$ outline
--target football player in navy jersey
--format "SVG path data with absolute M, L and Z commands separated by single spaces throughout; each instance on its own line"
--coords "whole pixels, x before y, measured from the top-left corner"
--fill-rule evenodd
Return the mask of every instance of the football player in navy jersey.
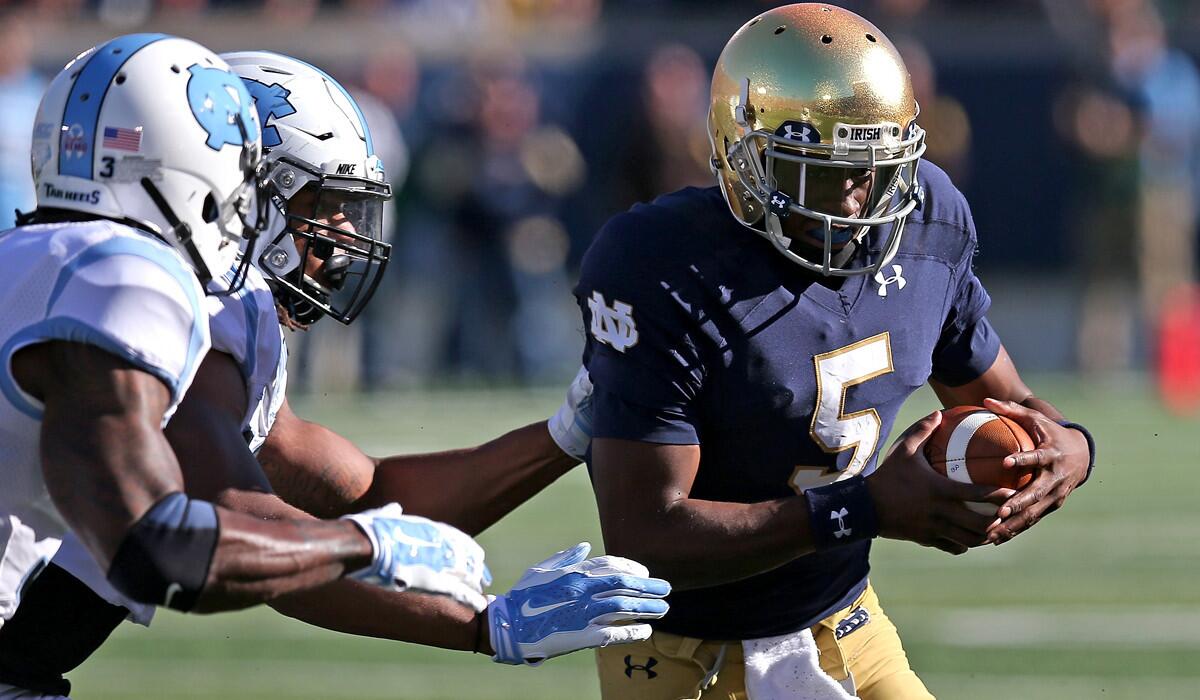
M 899 638 L 868 583 L 870 541 L 877 536 L 908 540 L 954 553 L 1012 538 L 1056 508 L 1088 475 L 1095 449 L 1088 434 L 1026 388 L 985 315 L 991 300 L 971 267 L 977 239 L 967 202 L 939 168 L 921 160 L 925 143 L 908 73 L 891 43 L 869 22 L 838 7 L 804 3 L 773 9 L 748 22 L 730 39 L 715 68 L 709 121 L 717 186 L 671 193 L 610 219 L 587 252 L 576 293 L 588 332 L 585 360 L 594 384 L 591 469 L 608 552 L 635 558 L 672 583 L 671 608 L 649 641 L 597 652 L 604 698 L 860 697 L 878 699 L 931 697 L 906 660 Z M 905 432 L 885 457 L 879 451 L 904 400 L 928 381 L 944 405 L 981 404 L 1020 423 L 1034 436 L 1038 449 L 1009 458 L 1042 470 L 1021 492 L 948 480 L 932 471 L 920 448 L 941 420 L 936 411 Z M 994 517 L 966 507 L 969 500 L 996 504 Z

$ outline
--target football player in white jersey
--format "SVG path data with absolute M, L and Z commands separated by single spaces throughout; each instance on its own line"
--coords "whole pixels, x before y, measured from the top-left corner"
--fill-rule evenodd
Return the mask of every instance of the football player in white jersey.
M 575 405 L 587 392 L 586 374 L 578 378 L 562 410 L 550 421 L 527 426 L 472 450 L 373 460 L 335 433 L 295 417 L 284 401 L 286 354 L 268 290 L 257 270 L 252 268 L 241 291 L 209 301 L 213 347 L 166 432 L 179 460 L 190 497 L 207 497 L 224 507 L 268 519 L 303 517 L 301 513 L 270 493 L 272 485 L 283 499 L 312 513 L 338 515 L 398 498 L 409 510 L 454 522 L 472 533 L 482 530 L 576 464 L 587 444 L 586 428 L 573 421 Z M 324 314 L 349 323 L 369 297 L 388 254 L 379 236 L 382 205 L 390 192 L 371 148 L 369 133 L 352 99 L 333 79 L 307 64 L 273 54 L 253 52 L 225 56 L 253 93 L 270 150 L 268 174 L 289 205 L 286 229 L 252 250 L 269 277 L 277 301 L 293 325 L 308 325 Z M 512 593 L 495 599 L 481 615 L 446 598 L 395 594 L 348 581 L 279 598 L 271 604 L 284 613 L 342 631 L 492 653 L 498 662 L 533 662 L 581 648 L 642 638 L 650 632 L 644 624 L 618 626 L 614 624 L 658 617 L 665 611 L 665 583 L 645 579 L 644 567 L 614 558 L 588 559 L 582 545 L 536 565 Z M 70 690 L 61 674 L 80 663 L 125 616 L 147 623 L 153 608 L 131 600 L 106 582 L 77 541 L 70 540 L 29 588 L 20 611 L 0 633 L 0 682 L 57 697 Z M 530 599 L 561 602 L 565 595 L 553 582 L 567 575 L 590 591 L 573 602 L 574 612 L 552 625 L 524 614 L 520 604 Z M 243 437 L 260 451 L 270 484 L 247 450 L 230 437 Z M 626 589 L 621 597 L 596 599 L 614 588 Z

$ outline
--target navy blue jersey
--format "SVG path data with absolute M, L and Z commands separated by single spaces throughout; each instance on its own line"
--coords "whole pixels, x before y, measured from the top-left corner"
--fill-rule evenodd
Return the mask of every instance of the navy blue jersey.
M 749 503 L 789 496 L 844 476 L 874 471 L 881 445 L 905 399 L 931 377 L 956 386 L 982 375 L 996 359 L 1000 342 L 984 318 L 990 299 L 971 268 L 976 236 L 967 203 L 941 170 L 925 162 L 918 170 L 926 201 L 909 218 L 898 254 L 875 276 L 862 275 L 841 280 L 821 279 L 785 259 L 764 239 L 734 220 L 717 188 L 681 190 L 612 218 L 586 253 L 576 295 L 583 312 L 587 341 L 584 359 L 595 385 L 593 436 L 669 444 L 700 444 L 701 458 L 691 498 Z M 806 556 L 766 573 L 729 584 L 671 594 L 671 612 L 655 627 L 674 633 L 709 639 L 745 639 L 784 634 L 809 625 L 849 603 L 866 585 L 869 543 L 861 542 Z M 878 233 L 860 254 L 877 256 Z

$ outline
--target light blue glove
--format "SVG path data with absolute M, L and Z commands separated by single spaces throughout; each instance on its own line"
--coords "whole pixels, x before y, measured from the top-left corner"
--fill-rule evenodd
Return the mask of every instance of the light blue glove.
M 548 421 L 548 429 L 552 438 L 563 452 L 580 460 L 584 459 L 592 437 L 592 385 L 587 367 L 581 367 L 569 388 L 563 403 L 557 411 Z
M 496 597 L 488 608 L 491 643 L 496 652 L 493 658 L 498 663 L 538 665 L 546 659 L 579 650 L 648 639 L 652 631 L 649 624 L 636 622 L 661 618 L 668 611 L 668 604 L 663 599 L 670 591 L 670 585 L 664 580 L 649 577 L 646 567 L 632 560 L 609 556 L 586 559 L 591 545 L 585 542 L 551 557 L 529 569 L 509 593 Z
M 393 503 L 383 507 L 343 517 L 356 523 L 371 541 L 374 551 L 373 564 L 347 577 L 399 591 L 410 590 L 447 595 L 479 612 L 487 607 L 487 600 L 481 590 L 492 583 L 492 577 L 484 562 L 484 551 L 472 538 L 452 526 L 417 516 L 404 516 L 400 504 Z

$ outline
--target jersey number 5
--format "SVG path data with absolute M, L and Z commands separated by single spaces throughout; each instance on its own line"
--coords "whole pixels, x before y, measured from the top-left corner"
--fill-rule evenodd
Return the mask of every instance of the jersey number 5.
M 844 412 L 846 392 L 848 388 L 894 371 L 889 332 L 885 332 L 841 348 L 814 356 L 817 385 L 817 401 L 810 430 L 811 439 L 827 453 L 837 453 L 853 449 L 849 463 L 843 471 L 816 467 L 797 467 L 793 474 L 791 484 L 796 491 L 855 476 L 864 469 L 877 447 L 880 439 L 881 421 L 876 410 L 871 408 L 848 414 Z

